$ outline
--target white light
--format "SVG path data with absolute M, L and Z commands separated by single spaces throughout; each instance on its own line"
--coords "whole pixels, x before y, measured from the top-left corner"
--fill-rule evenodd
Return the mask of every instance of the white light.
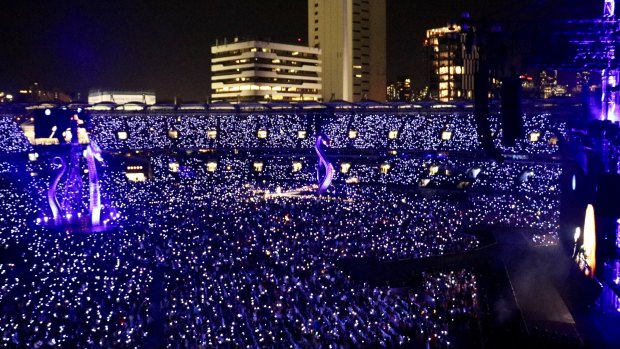
M 44 112 L 46 116 L 50 116 L 51 114 L 51 110 L 49 109 L 45 109 L 45 112 Z

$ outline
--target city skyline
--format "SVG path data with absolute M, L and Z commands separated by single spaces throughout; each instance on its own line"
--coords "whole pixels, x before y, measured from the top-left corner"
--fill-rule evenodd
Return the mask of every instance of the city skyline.
M 184 101 L 204 101 L 210 93 L 210 48 L 217 39 L 250 36 L 268 39 L 278 42 L 307 45 L 307 0 L 272 0 L 264 2 L 241 0 L 230 3 L 218 0 L 204 1 L 189 1 L 179 5 L 163 1 L 143 2 L 130 0 L 122 2 L 82 3 L 71 1 L 59 4 L 22 1 L 5 4 L 0 15 L 0 31 L 6 34 L 0 45 L 3 55 L 0 67 L 0 89 L 16 90 L 36 82 L 46 89 L 58 88 L 68 92 L 80 92 L 83 100 L 89 88 L 130 89 L 144 89 L 155 90 L 160 100 L 172 100 L 175 96 Z M 525 4 L 507 0 L 495 1 L 459 1 L 447 3 L 431 3 L 414 1 L 394 0 L 386 3 L 387 53 L 387 81 L 391 82 L 401 75 L 411 76 L 414 86 L 419 88 L 424 78 L 422 41 L 426 29 L 439 26 L 458 19 L 463 11 L 469 11 L 473 18 L 501 18 L 517 8 L 523 8 L 524 14 L 541 8 L 550 9 L 555 1 L 532 1 Z M 569 9 L 550 14 L 568 16 Z M 601 7 L 593 3 L 591 6 L 595 14 Z

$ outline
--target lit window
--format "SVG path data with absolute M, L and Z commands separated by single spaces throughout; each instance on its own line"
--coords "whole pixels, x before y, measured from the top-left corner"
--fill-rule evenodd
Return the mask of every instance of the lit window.
M 389 163 L 382 163 L 380 167 L 380 173 L 385 174 L 387 174 L 389 171 L 391 167 Z
M 28 157 L 30 161 L 35 161 L 37 160 L 39 155 L 37 154 L 39 153 L 30 153 L 29 152 Z
M 208 138 L 213 139 L 217 138 L 217 131 L 215 130 L 209 130 L 207 133 Z
M 429 170 L 429 174 L 431 175 L 435 175 L 437 174 L 439 170 L 439 166 L 435 165 L 431 165 L 433 166 L 430 166 Z
M 536 131 L 532 131 L 534 132 L 529 133 L 528 137 L 529 141 L 534 142 L 538 142 L 540 137 L 540 132 Z
M 457 188 L 460 189 L 464 189 L 470 186 L 471 184 L 471 182 L 467 181 L 461 181 L 457 184 Z
M 177 162 L 173 162 L 169 163 L 169 170 L 174 173 L 178 172 L 179 170 L 179 163 Z
M 447 141 L 451 140 L 452 136 L 452 131 L 448 130 L 444 130 L 443 132 L 442 130 L 441 138 L 443 141 Z
M 210 172 L 215 172 L 217 168 L 217 162 L 213 161 L 211 161 L 207 163 L 207 171 Z
M 298 161 L 295 161 L 294 163 L 293 161 L 292 172 L 297 172 L 301 171 L 302 167 L 302 163 Z
M 147 179 L 144 173 L 138 172 L 133 172 L 131 173 L 125 173 L 126 176 L 129 181 L 136 182 L 143 182 Z
M 253 164 L 253 168 L 255 172 L 262 172 L 263 170 L 264 165 L 263 162 L 259 161 L 255 161 Z
M 391 140 L 393 140 L 397 138 L 398 136 L 398 131 L 396 130 L 390 130 L 388 133 L 388 138 Z
M 424 178 L 426 179 L 421 179 L 419 183 L 420 188 L 421 187 L 425 187 L 430 183 L 430 179 Z
M 168 134 L 169 138 L 174 139 L 178 139 L 179 135 L 178 131 L 174 129 L 172 129 L 168 131 Z
M 126 140 L 128 137 L 128 135 L 126 131 L 118 131 L 117 134 L 118 139 L 121 140 Z
M 340 172 L 344 174 L 347 174 L 349 171 L 351 167 L 351 164 L 347 162 L 344 162 L 340 164 Z
M 558 141 L 558 138 L 555 136 L 553 136 L 549 139 L 548 144 L 553 145 L 557 145 Z
M 305 139 L 307 134 L 307 132 L 302 130 L 301 130 L 299 131 L 298 132 L 298 139 Z
M 349 130 L 348 135 L 349 139 L 353 139 L 357 138 L 358 134 L 358 131 L 356 130 Z
M 259 131 L 258 129 L 257 136 L 259 139 L 263 139 L 267 138 L 267 130 L 263 129 L 260 129 Z

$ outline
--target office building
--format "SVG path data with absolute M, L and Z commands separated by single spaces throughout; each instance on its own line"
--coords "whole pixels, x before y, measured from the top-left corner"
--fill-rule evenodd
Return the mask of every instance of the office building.
M 211 101 L 243 102 L 248 101 L 300 101 L 304 100 L 321 101 L 321 80 L 320 49 L 311 47 L 253 40 L 247 41 L 240 41 L 236 39 L 231 43 L 217 44 L 211 47 L 212 58 L 211 63 L 211 87 L 212 91 Z
M 479 60 L 478 49 L 475 45 L 468 45 L 467 38 L 468 33 L 459 25 L 452 25 L 444 27 L 427 30 L 425 44 L 427 51 L 427 58 L 429 66 L 429 86 L 431 97 L 440 101 L 448 101 L 474 98 L 474 75 L 478 67 Z
M 381 101 L 386 99 L 386 12 L 386 0 L 308 0 L 308 41 L 310 46 L 320 48 L 322 52 L 322 64 L 323 96 L 324 100 L 340 99 L 350 101 L 358 101 L 364 99 L 371 99 Z

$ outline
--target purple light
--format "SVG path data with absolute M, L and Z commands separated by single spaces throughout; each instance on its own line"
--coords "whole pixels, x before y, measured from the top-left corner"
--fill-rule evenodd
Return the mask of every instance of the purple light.
M 322 133 L 317 136 L 315 145 L 315 149 L 319 157 L 319 163 L 317 169 L 317 178 L 319 183 L 318 194 L 320 195 L 324 193 L 330 185 L 333 179 L 334 174 L 333 171 L 333 165 L 329 162 L 323 149 L 322 148 L 323 145 L 328 145 L 331 140 L 327 135 Z M 323 176 L 320 175 L 324 172 Z

